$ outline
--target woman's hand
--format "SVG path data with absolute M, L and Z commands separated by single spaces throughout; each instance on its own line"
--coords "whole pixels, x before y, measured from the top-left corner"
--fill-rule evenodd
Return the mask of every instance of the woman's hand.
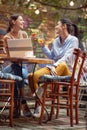
M 38 44 L 42 47 L 46 46 L 45 45 L 45 42 L 43 38 L 38 38 Z
M 52 75 L 56 76 L 57 74 L 55 67 L 52 67 L 51 70 L 51 75 Z

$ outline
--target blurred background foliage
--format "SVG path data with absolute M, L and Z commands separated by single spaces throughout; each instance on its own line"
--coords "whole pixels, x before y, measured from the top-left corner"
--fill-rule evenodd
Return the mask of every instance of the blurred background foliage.
M 23 15 L 25 22 L 25 29 L 28 33 L 30 36 L 33 31 L 33 34 L 38 32 L 43 33 L 48 43 L 52 41 L 55 36 L 55 30 L 54 28 L 57 21 L 61 18 L 66 17 L 70 18 L 73 22 L 77 24 L 81 33 L 80 38 L 81 40 L 85 41 L 87 38 L 87 0 L 0 0 L 0 24 L 3 24 L 8 25 L 8 20 L 11 14 L 18 13 Z M 34 34 L 33 36 L 35 36 Z

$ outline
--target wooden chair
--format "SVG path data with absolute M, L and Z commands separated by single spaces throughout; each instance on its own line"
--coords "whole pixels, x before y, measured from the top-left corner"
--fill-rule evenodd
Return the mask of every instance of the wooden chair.
M 7 57 L 8 55 L 8 53 L 6 45 L 5 45 L 3 40 L 0 40 L 0 57 Z
M 6 120 L 9 119 L 9 122 L 10 126 L 13 126 L 13 114 L 14 100 L 14 82 L 16 81 L 12 80 L 0 79 L 0 121 L 2 119 Z
M 81 109 L 85 111 L 86 111 L 87 108 L 86 107 L 87 102 L 86 104 L 87 100 L 87 69 L 86 71 L 87 67 L 87 55 L 86 57 L 84 65 L 84 68 L 82 72 L 82 79 L 80 83 L 80 87 L 79 98 L 79 109 Z
M 14 89 L 14 80 L 10 80 L 2 79 L 0 77 L 0 103 L 1 101 L 0 105 L 0 109 L 1 107 L 0 112 L 0 119 L 3 118 L 5 119 L 4 111 L 7 110 L 6 108 L 8 108 L 8 113 L 7 112 L 10 126 L 13 126 L 13 110 L 14 102 L 13 104 L 14 99 L 13 101 Z M 6 52 L 5 46 L 3 40 L 0 40 L 0 57 L 7 57 L 8 55 L 7 50 Z M 0 60 L 0 68 L 2 71 L 4 61 Z
M 0 40 L 0 57 L 8 57 L 8 52 L 4 43 L 3 40 Z M 0 60 L 0 71 L 3 67 L 4 61 Z
M 0 109 L 1 107 L 0 112 L 0 120 L 4 115 L 4 109 L 5 111 L 7 107 L 9 112 L 8 115 L 8 117 L 10 126 L 13 126 L 13 114 L 14 100 L 14 88 L 15 80 L 20 81 L 23 79 L 19 76 L 13 75 L 9 73 L 3 73 L 2 71 L 3 67 L 3 63 L 5 63 L 5 61 L 0 60 L 0 66 L 1 64 L 0 73 L 0 103 L 1 101 L 0 105 Z M 0 57 L 8 57 L 9 55 L 8 50 L 6 46 L 3 41 L 4 40 L 0 40 Z
M 73 68 L 72 75 L 70 76 L 59 76 L 45 75 L 40 77 L 41 84 L 42 83 L 44 83 L 43 87 L 44 89 L 43 98 L 42 96 L 42 101 L 40 101 L 42 107 L 41 111 L 41 115 L 39 121 L 40 125 L 42 123 L 44 114 L 44 111 L 47 104 L 45 103 L 48 101 L 52 103 L 50 103 L 51 107 L 49 116 L 49 120 L 52 120 L 52 116 L 54 115 L 54 109 L 55 107 L 57 111 L 56 112 L 56 118 L 58 118 L 60 108 L 66 108 L 67 112 L 67 115 L 71 116 L 70 117 L 70 126 L 73 126 L 73 108 L 75 108 L 75 115 L 76 123 L 77 125 L 79 121 L 78 120 L 78 99 L 79 87 L 81 74 L 83 65 L 86 55 L 87 54 L 83 53 L 80 49 L 75 49 L 73 53 L 75 56 L 75 60 Z M 66 91 L 62 91 L 63 86 L 64 87 L 66 88 Z M 62 100 L 63 98 L 63 104 L 62 102 L 61 98 Z

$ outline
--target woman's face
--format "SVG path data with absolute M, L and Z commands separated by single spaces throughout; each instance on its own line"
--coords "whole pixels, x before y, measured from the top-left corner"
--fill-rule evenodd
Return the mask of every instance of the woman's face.
M 64 27 L 64 25 L 60 22 L 62 21 L 58 21 L 56 26 L 55 27 L 56 34 L 58 34 L 60 36 L 62 34 Z
M 14 20 L 14 26 L 16 26 L 16 28 L 23 29 L 24 25 L 24 21 L 22 17 L 23 16 L 19 16 L 15 22 Z

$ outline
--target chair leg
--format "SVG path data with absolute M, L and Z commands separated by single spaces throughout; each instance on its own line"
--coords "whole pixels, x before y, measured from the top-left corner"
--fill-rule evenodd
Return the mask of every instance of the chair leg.
M 58 85 L 57 88 L 58 86 L 57 91 L 58 91 L 57 98 L 57 106 L 56 119 L 57 119 L 59 114 L 60 104 L 60 97 L 59 92 L 60 94 L 60 87 L 62 86 Z
M 78 115 L 78 100 L 76 103 L 75 113 L 76 111 L 76 124 L 79 124 Z
M 70 110 L 71 109 L 67 108 L 67 116 L 70 116 Z M 67 107 L 69 104 L 69 99 L 67 99 Z
M 56 89 L 55 84 L 50 84 L 51 86 L 51 94 L 52 92 L 51 99 L 52 97 L 51 104 L 51 109 L 50 113 L 49 120 L 52 120 L 52 117 L 54 113 L 54 108 L 56 96 L 54 95 L 55 91 L 55 87 Z
M 14 95 L 13 97 L 14 93 L 14 85 L 13 83 L 11 87 L 11 91 L 12 95 L 11 93 L 10 104 L 9 114 L 10 116 L 10 125 L 12 128 L 13 124 L 13 114 L 14 102 Z
M 68 107 L 67 108 L 67 116 L 70 116 L 70 111 L 69 107 Z M 69 106 L 70 100 L 69 102 L 69 97 L 67 97 L 67 107 L 68 105 Z M 69 95 L 70 91 L 68 86 L 67 91 L 67 95 Z
M 73 97 L 72 90 L 70 88 L 70 124 L 72 128 L 73 126 L 73 100 L 72 95 Z
M 10 123 L 9 123 L 12 128 L 13 124 L 13 106 L 10 106 L 9 112 L 10 114 L 9 113 L 10 117 L 9 116 L 10 119 Z
M 48 85 L 44 84 L 44 90 L 42 99 L 41 108 L 41 114 L 39 120 L 39 124 L 42 124 L 43 117 L 44 113 L 45 105 L 46 96 L 47 86 Z
M 75 99 L 76 97 L 75 102 L 75 112 L 76 124 L 80 123 L 79 122 L 78 113 L 78 89 L 76 89 L 76 95 Z

